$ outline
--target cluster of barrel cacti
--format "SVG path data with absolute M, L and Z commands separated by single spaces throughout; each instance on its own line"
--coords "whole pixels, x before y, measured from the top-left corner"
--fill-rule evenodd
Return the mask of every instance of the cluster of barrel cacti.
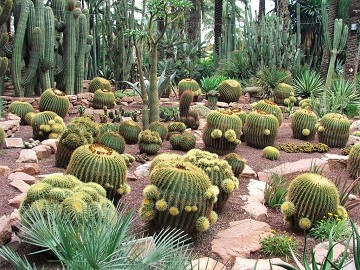
M 67 115 L 70 106 L 70 102 L 68 98 L 65 94 L 65 93 L 60 90 L 52 88 L 46 90 L 41 94 L 39 102 L 39 109 L 41 112 L 46 111 L 52 111 L 56 113 L 58 115 L 63 118 Z
M 319 142 L 323 143 L 327 145 L 332 148 L 341 148 L 345 147 L 350 135 L 350 122 L 346 116 L 336 113 L 328 113 L 322 117 L 317 125 L 317 129 Z
M 328 179 L 321 175 L 313 173 L 306 173 L 298 176 L 292 180 L 288 189 L 285 201 L 281 206 L 281 211 L 285 220 L 292 222 L 295 227 L 305 230 L 309 229 L 319 221 L 331 214 L 337 214 L 340 212 L 346 214 L 346 210 L 339 204 L 339 193 L 334 183 Z
M 348 167 L 351 178 L 352 176 L 355 180 L 356 179 L 360 177 L 360 143 L 357 143 L 351 147 L 349 155 L 348 163 Z
M 168 133 L 167 138 L 170 139 L 172 135 L 176 134 L 180 134 L 184 132 L 186 129 L 186 125 L 184 123 L 180 122 L 170 122 L 167 128 L 168 129 Z
M 203 138 L 206 150 L 222 155 L 224 155 L 230 152 L 234 152 L 237 146 L 241 143 L 240 138 L 242 134 L 242 123 L 239 117 L 234 114 L 231 110 L 226 110 L 222 111 L 211 111 L 207 117 L 207 122 L 204 129 Z
M 229 103 L 232 102 L 237 102 L 239 99 L 242 93 L 242 89 L 240 84 L 237 80 L 228 79 L 219 84 L 217 90 L 219 94 L 218 100 L 221 101 Z
M 169 141 L 174 150 L 188 151 L 194 148 L 195 148 L 196 143 L 196 139 L 195 135 L 190 132 L 186 132 L 179 134 L 175 134 L 170 137 Z
M 33 112 L 34 112 L 34 109 L 32 105 L 28 102 L 17 101 L 13 101 L 9 106 L 8 111 L 11 113 L 15 114 L 21 118 L 21 124 L 27 124 L 31 124 L 31 120 L 30 119 L 30 123 L 29 122 L 25 117 L 28 113 Z
M 35 114 L 32 119 L 31 123 L 33 131 L 33 136 L 35 139 L 44 140 L 50 138 L 56 139 L 60 137 L 61 133 L 65 130 L 66 126 L 62 118 L 55 113 L 50 111 L 43 111 L 45 112 L 40 112 Z
M 158 132 L 154 131 L 152 131 L 148 129 L 140 132 L 138 138 L 138 144 L 140 152 L 141 153 L 145 153 L 150 155 L 154 155 L 155 154 L 159 151 L 162 144 L 162 141 L 160 136 Z
M 138 137 L 141 131 L 141 129 L 139 125 L 135 122 L 132 120 L 128 120 L 123 122 L 119 125 L 119 132 L 123 137 L 125 140 L 127 144 L 134 144 L 138 143 Z
M 20 213 L 28 212 L 34 210 L 43 214 L 46 215 L 48 211 L 57 210 L 59 215 L 68 215 L 74 219 L 78 220 L 82 218 L 83 214 L 87 211 L 89 211 L 97 217 L 102 218 L 103 211 L 112 211 L 115 213 L 116 210 L 111 201 L 106 198 L 106 192 L 104 188 L 95 182 L 84 183 L 72 175 L 60 175 L 54 174 L 44 178 L 39 182 L 31 186 L 27 193 L 25 198 L 20 207 Z

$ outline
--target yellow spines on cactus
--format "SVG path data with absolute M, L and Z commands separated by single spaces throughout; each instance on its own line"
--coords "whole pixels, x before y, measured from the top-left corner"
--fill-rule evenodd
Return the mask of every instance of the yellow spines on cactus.
M 164 141 L 166 139 L 168 132 L 167 128 L 162 122 L 158 121 L 153 121 L 155 122 L 150 123 L 149 128 L 150 130 L 158 132 L 160 136 L 162 141 Z
M 139 125 L 135 122 L 132 120 L 129 120 L 122 122 L 119 127 L 119 132 L 123 137 L 128 144 L 134 144 L 138 143 L 138 137 L 141 131 L 141 129 Z
M 275 160 L 279 159 L 280 155 L 280 153 L 278 149 L 272 146 L 268 146 L 263 149 L 262 153 L 264 157 L 270 160 Z
M 138 138 L 138 142 L 140 153 L 145 153 L 151 155 L 152 155 L 156 154 L 159 150 L 162 144 L 162 141 L 160 136 L 158 132 L 154 131 L 152 131 L 148 129 L 148 130 L 141 131 Z
M 191 90 L 194 92 L 194 96 L 199 96 L 201 93 L 200 87 L 198 83 L 193 79 L 189 78 L 185 78 L 185 79 L 180 80 L 177 87 L 178 88 L 179 96 L 181 96 L 183 92 L 187 90 Z
M 65 94 L 65 93 L 57 89 L 51 88 L 46 90 L 42 93 L 42 94 L 39 101 L 39 110 L 42 111 L 52 111 L 54 112 L 61 117 L 64 118 L 67 114 L 70 106 L 70 102 L 68 98 Z
M 245 168 L 246 160 L 236 153 L 228 153 L 224 158 L 224 160 L 228 162 L 231 167 L 233 172 L 236 177 L 240 175 L 244 169 Z
M 321 118 L 317 127 L 318 135 L 319 142 L 323 143 L 332 148 L 344 148 L 348 140 L 350 131 L 350 122 L 346 116 L 336 113 L 328 113 Z
M 283 119 L 283 115 L 281 110 L 279 106 L 275 103 L 269 100 L 261 100 L 252 106 L 253 111 L 254 110 L 259 111 L 265 111 L 274 115 L 277 119 L 279 123 L 279 127 L 281 124 Z
M 106 106 L 109 110 L 110 109 L 114 108 L 115 104 L 115 97 L 114 93 L 106 89 L 98 89 L 94 92 L 93 101 L 93 107 L 96 109 L 102 109 Z
M 284 102 L 284 100 L 294 95 L 294 90 L 292 86 L 288 84 L 284 83 L 279 83 L 275 88 L 273 92 L 274 96 L 274 102 L 280 105 L 285 105 Z
M 167 153 L 162 153 L 156 156 L 152 161 L 150 165 L 150 171 L 152 171 L 157 165 L 161 165 L 164 162 L 170 161 L 174 160 L 179 161 L 183 160 L 183 157 L 180 155 L 175 153 L 169 152 Z
M 357 143 L 351 147 L 349 155 L 348 164 L 348 168 L 351 178 L 352 176 L 355 180 L 356 179 L 360 177 L 360 144 L 359 142 Z
M 232 102 L 237 102 L 239 99 L 242 93 L 242 89 L 240 84 L 237 80 L 228 79 L 220 83 L 217 89 L 219 96 L 218 100 L 221 101 L 229 103 Z

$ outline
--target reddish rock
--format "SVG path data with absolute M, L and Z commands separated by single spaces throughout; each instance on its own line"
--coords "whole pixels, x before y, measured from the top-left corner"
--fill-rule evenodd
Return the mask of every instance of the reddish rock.
M 188 269 L 205 270 L 221 270 L 225 269 L 225 265 L 224 264 L 213 259 L 208 257 L 202 257 L 204 258 L 194 259 L 192 262 L 192 263 L 191 267 L 186 268 Z
M 18 189 L 19 191 L 24 193 L 27 192 L 30 187 L 31 186 L 27 184 L 22 180 L 18 178 L 15 178 L 11 183 L 10 181 L 10 185 Z
M 238 99 L 238 103 L 243 104 L 249 104 L 250 102 L 250 97 L 249 93 L 245 93 L 244 95 L 240 96 L 239 101 Z
M 5 244 L 9 242 L 11 238 L 12 234 L 11 223 L 10 216 L 5 216 L 5 215 L 0 218 L 0 246 Z
M 137 177 L 132 173 L 127 173 L 127 180 L 132 181 L 136 181 L 137 179 Z
M 21 150 L 19 158 L 15 161 L 17 162 L 22 163 L 38 163 L 38 159 L 36 153 L 33 149 L 25 149 Z
M 5 177 L 9 175 L 10 173 L 11 172 L 9 167 L 7 166 L 0 166 L 0 176 L 4 176 Z
M 122 97 L 121 101 L 123 102 L 132 103 L 134 100 L 134 98 L 129 96 L 126 96 Z
M 45 159 L 50 157 L 52 153 L 52 147 L 51 147 L 47 145 L 41 145 L 43 144 L 36 146 L 35 147 L 31 149 L 34 150 L 37 156 L 38 160 L 40 160 Z
M 52 154 L 56 153 L 57 149 L 57 144 L 58 146 L 59 140 L 57 139 L 48 139 L 41 142 L 42 145 L 46 145 L 51 147 L 51 152 Z
M 35 177 L 26 173 L 22 172 L 14 172 L 10 174 L 8 178 L 9 181 L 13 181 L 15 179 L 19 179 L 30 185 L 34 184 L 36 181 Z
M 240 177 L 243 178 L 255 178 L 256 176 L 256 174 L 254 170 L 246 164 L 245 165 L 244 170 L 242 172 Z
M 9 200 L 8 199 L 8 204 L 13 207 L 17 209 L 19 208 L 22 201 L 25 200 L 26 197 L 26 193 L 22 193 L 17 196 Z
M 322 264 L 325 258 L 328 253 L 329 249 L 329 243 L 327 240 L 326 242 L 320 243 L 317 245 L 316 245 L 314 249 L 316 262 L 319 264 Z M 345 250 L 345 246 L 343 244 L 339 243 L 335 245 L 332 250 L 333 254 L 333 260 L 336 261 Z
M 256 270 L 270 270 L 268 269 L 277 270 L 281 270 L 285 269 L 279 266 L 273 265 L 270 266 L 270 260 L 272 264 L 278 263 L 282 263 L 286 264 L 287 263 L 278 258 L 269 259 L 258 259 L 260 260 L 253 259 L 249 259 L 238 257 L 237 256 L 235 263 L 235 264 L 232 269 L 233 270 L 251 270 L 255 269 L 255 263 L 256 265 Z
M 30 164 L 25 164 L 24 166 L 14 169 L 13 173 L 18 172 L 22 172 L 28 175 L 35 175 L 40 173 L 40 169 L 38 163 L 28 163 Z M 32 181 L 36 180 L 35 179 L 31 180 Z M 26 182 L 24 179 L 23 180 Z

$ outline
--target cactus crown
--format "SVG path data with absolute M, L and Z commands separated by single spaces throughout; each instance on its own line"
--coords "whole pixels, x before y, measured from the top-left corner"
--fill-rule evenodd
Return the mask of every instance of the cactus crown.
M 62 91 L 58 89 L 54 89 L 54 87 L 52 90 L 55 95 L 60 96 L 65 96 L 66 94 Z
M 113 149 L 110 148 L 106 146 L 100 144 L 94 143 L 95 144 L 91 144 L 88 146 L 90 151 L 94 154 L 101 155 L 99 156 L 104 155 L 111 156 L 113 153 Z

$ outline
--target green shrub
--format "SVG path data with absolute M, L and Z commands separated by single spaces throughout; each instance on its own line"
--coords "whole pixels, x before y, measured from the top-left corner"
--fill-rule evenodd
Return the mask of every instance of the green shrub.
M 216 90 L 219 84 L 223 81 L 227 79 L 228 79 L 228 77 L 220 75 L 212 75 L 214 76 L 202 78 L 200 81 L 201 88 L 203 93 L 207 93 L 212 90 Z
M 280 208 L 281 204 L 285 201 L 285 197 L 288 189 L 289 183 L 284 177 L 278 174 L 272 174 L 270 177 L 270 182 L 266 184 L 264 192 L 264 197 L 265 203 L 268 207 L 273 208 Z
M 289 236 L 287 232 L 280 233 L 275 231 L 273 231 L 273 235 L 265 237 L 260 240 L 261 248 L 261 252 L 266 254 L 267 256 L 271 256 L 278 257 L 278 256 L 287 258 L 291 256 L 291 252 L 290 247 L 293 251 L 297 249 L 298 244 L 295 238 L 290 236 Z
M 275 68 L 264 68 L 257 72 L 257 73 L 255 77 L 255 83 L 259 86 L 263 87 L 264 91 L 263 96 L 264 98 L 268 98 L 273 97 L 273 92 L 276 86 L 280 83 L 289 83 L 291 79 L 291 74 L 289 71 Z
M 228 58 L 225 58 L 221 60 L 220 61 L 218 69 L 217 68 L 216 73 L 225 77 L 230 78 L 244 79 L 248 78 L 251 74 L 251 71 L 249 58 L 247 52 L 244 50 L 238 50 L 231 52 Z

